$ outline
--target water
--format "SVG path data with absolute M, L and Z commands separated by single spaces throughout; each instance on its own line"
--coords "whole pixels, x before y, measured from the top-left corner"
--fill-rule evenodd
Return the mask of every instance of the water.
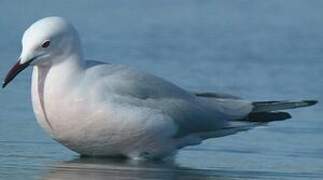
M 23 32 L 31 23 L 39 18 L 51 15 L 58 15 L 68 17 L 79 30 L 85 47 L 84 52 L 89 59 L 101 59 L 114 63 L 127 64 L 158 75 L 187 89 L 198 91 L 206 90 L 227 92 L 254 100 L 291 99 L 308 98 L 323 101 L 322 82 L 323 66 L 323 2 L 318 0 L 265 0 L 236 1 L 230 0 L 200 1 L 196 0 L 132 1 L 89 1 L 81 0 L 77 2 L 32 0 L 28 1 L 17 1 L 1 0 L 0 5 L 0 26 L 1 30 L 0 51 L 0 76 L 3 77 L 20 53 L 20 39 Z M 49 138 L 36 123 L 31 107 L 30 96 L 30 69 L 21 74 L 4 90 L 0 91 L 0 179 L 323 179 L 323 123 L 321 113 L 323 109 L 321 103 L 311 108 L 292 110 L 293 118 L 287 121 L 272 123 L 267 126 L 257 128 L 251 131 L 222 138 L 206 140 L 202 145 L 182 149 L 172 161 L 162 162 L 141 162 L 105 159 L 80 159 L 77 155 Z

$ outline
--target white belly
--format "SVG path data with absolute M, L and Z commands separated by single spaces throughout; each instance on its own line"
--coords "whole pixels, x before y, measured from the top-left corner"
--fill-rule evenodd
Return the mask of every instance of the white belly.
M 176 127 L 171 119 L 163 115 L 159 112 L 137 107 L 128 107 L 120 106 L 104 101 L 104 103 L 91 103 L 91 98 L 84 98 L 74 93 L 65 92 L 64 95 L 56 92 L 55 88 L 45 83 L 42 92 L 42 83 L 39 79 L 43 74 L 38 72 L 38 68 L 34 68 L 32 82 L 32 99 L 33 107 L 38 123 L 56 140 L 72 150 L 84 155 L 106 156 L 123 155 L 132 157 L 147 156 L 163 156 L 175 151 L 177 146 L 176 140 L 171 137 L 176 132 Z M 47 78 L 52 78 L 51 74 L 47 74 Z

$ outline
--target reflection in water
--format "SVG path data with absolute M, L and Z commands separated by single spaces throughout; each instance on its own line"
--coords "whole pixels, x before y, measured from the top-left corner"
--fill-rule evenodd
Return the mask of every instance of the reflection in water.
M 216 171 L 191 169 L 180 167 L 171 160 L 162 162 L 157 162 L 139 161 L 124 159 L 107 159 L 85 158 L 80 158 L 73 160 L 60 163 L 53 168 L 49 170 L 49 173 L 42 179 L 51 180 L 63 179 L 76 180 L 91 179 L 95 180 L 108 179 L 160 179 L 164 180 L 177 179 L 193 179 L 197 180 L 202 179 L 231 179 L 231 178 L 216 174 Z
M 279 179 L 314 179 L 322 177 L 322 173 L 287 172 L 269 171 L 248 171 L 218 168 L 219 169 L 196 169 L 181 167 L 171 160 L 167 161 L 140 161 L 125 159 L 107 159 L 85 158 L 79 158 L 74 160 L 61 162 L 54 167 L 49 167 L 48 173 L 41 179 L 50 180 L 64 179 L 73 180 L 78 180 L 89 179 L 93 180 L 110 179 L 129 179 L 133 180 L 142 179 L 160 179 L 164 180 L 179 179 L 201 180 L 202 179 L 218 179 L 222 180 L 237 179 L 272 179 L 270 178 Z
M 310 173 L 298 172 L 300 173 L 269 171 L 248 171 L 229 169 L 194 169 L 181 167 L 172 161 L 163 162 L 159 161 L 140 161 L 125 159 L 107 159 L 85 158 L 79 158 L 74 160 L 58 163 L 55 167 L 49 168 L 49 172 L 41 179 L 50 180 L 59 180 L 63 179 L 74 180 L 85 180 L 92 179 L 90 180 L 117 179 L 129 179 L 133 180 L 152 179 L 170 180 L 175 179 L 188 179 L 193 180 L 218 179 L 222 180 L 237 179 L 265 179 L 269 178 L 290 179 L 307 179 L 318 178 L 323 176 L 321 173 Z

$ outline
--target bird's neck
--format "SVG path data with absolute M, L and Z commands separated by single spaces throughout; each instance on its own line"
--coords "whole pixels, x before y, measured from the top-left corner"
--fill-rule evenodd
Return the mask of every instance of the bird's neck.
M 69 94 L 73 89 L 80 82 L 83 75 L 84 70 L 82 57 L 78 55 L 71 55 L 59 63 L 55 64 L 41 65 L 35 66 L 33 70 L 32 87 L 32 98 L 34 110 L 36 114 L 37 118 L 42 126 L 47 129 L 50 134 L 54 134 L 55 124 L 51 119 L 48 113 L 49 108 L 54 107 L 59 107 L 62 100 L 68 98 Z
M 82 76 L 84 69 L 84 62 L 81 56 L 77 54 L 72 54 L 68 56 L 63 60 L 58 63 L 52 64 L 47 65 L 49 66 L 40 66 L 36 67 L 38 70 L 38 77 L 37 81 L 38 86 L 40 86 L 44 85 L 44 88 L 48 87 L 49 88 L 53 91 L 58 91 L 70 88 L 74 86 L 75 86 L 75 84 L 79 82 L 79 78 Z

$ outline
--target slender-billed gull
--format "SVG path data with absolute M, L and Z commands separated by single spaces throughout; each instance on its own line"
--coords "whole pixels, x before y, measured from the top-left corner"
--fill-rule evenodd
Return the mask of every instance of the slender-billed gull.
M 115 156 L 119 155 L 134 158 L 160 158 L 173 153 L 185 146 L 198 144 L 208 138 L 220 137 L 247 130 L 258 125 L 272 121 L 290 118 L 288 113 L 278 111 L 286 109 L 309 106 L 318 102 L 313 100 L 295 101 L 274 101 L 252 102 L 229 95 L 216 93 L 202 92 L 189 92 L 173 84 L 153 75 L 122 65 L 114 65 L 96 61 L 86 61 L 83 56 L 79 36 L 74 27 L 64 19 L 60 17 L 47 17 L 32 24 L 25 32 L 22 39 L 22 50 L 19 60 L 8 73 L 3 83 L 3 88 L 20 72 L 29 66 L 33 66 L 32 85 L 32 105 L 38 122 L 54 139 L 74 151 L 83 155 L 94 156 Z

